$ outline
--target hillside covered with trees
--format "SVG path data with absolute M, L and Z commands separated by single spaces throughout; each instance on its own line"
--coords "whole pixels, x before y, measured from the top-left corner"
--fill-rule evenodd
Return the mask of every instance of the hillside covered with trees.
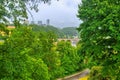
M 56 39 L 56 35 L 54 33 L 47 31 L 49 32 L 42 31 L 38 32 L 34 31 L 29 27 L 20 26 L 22 27 L 18 28 L 17 28 L 13 30 L 11 35 L 5 39 L 4 38 L 4 43 L 1 45 L 0 46 L 0 68 L 0 79 L 7 80 L 18 79 L 16 80 L 25 79 L 25 80 L 28 79 L 34 80 L 32 79 L 39 80 L 53 80 L 57 78 L 65 76 L 75 72 L 78 70 L 79 70 L 79 66 L 77 65 L 79 62 L 79 57 L 77 53 L 77 49 L 75 47 L 71 46 L 71 43 L 62 41 L 57 43 L 57 45 L 54 44 Z
M 42 32 L 40 31 L 50 32 L 48 31 L 55 33 L 56 34 L 58 38 L 75 38 L 73 37 L 78 36 L 78 32 L 76 27 L 66 27 L 61 29 L 53 26 L 47 25 L 49 26 L 40 25 L 34 24 L 29 25 L 31 26 L 33 31 Z

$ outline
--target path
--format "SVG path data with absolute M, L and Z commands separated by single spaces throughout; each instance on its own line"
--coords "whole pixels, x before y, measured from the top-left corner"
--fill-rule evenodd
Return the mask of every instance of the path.
M 91 70 L 87 69 L 81 72 L 79 72 L 75 74 L 62 78 L 56 80 L 81 80 L 79 79 L 86 76 L 91 72 L 89 71 Z

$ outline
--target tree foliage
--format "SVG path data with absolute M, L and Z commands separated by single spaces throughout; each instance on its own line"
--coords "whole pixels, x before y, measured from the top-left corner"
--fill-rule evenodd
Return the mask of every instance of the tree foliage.
M 0 79 L 7 80 L 12 80 L 16 79 L 19 80 L 23 79 L 24 80 L 28 79 L 29 80 L 33 80 L 33 79 L 35 80 L 40 79 L 45 80 L 49 80 L 50 76 L 49 78 L 48 68 L 46 64 L 44 63 L 42 59 L 39 55 L 43 53 L 44 52 L 40 52 L 40 50 L 44 49 L 42 47 L 42 49 L 39 47 L 38 46 L 42 44 L 38 43 L 40 44 L 37 44 L 38 40 L 36 39 L 36 35 L 34 35 L 34 34 L 30 29 L 26 27 L 21 27 L 23 28 L 15 29 L 13 32 L 10 37 L 6 39 L 4 44 L 0 46 L 0 51 L 1 49 L 0 54 L 1 56 L 0 61 L 1 65 L 0 63 Z M 39 51 L 36 50 L 40 49 L 39 50 Z M 35 56 L 37 55 L 38 57 Z
M 5 37 L 4 42 L 1 46 L 0 44 L 0 79 L 3 80 L 53 80 L 59 77 L 61 77 L 72 73 L 78 70 L 79 69 L 78 65 L 79 61 L 79 57 L 76 51 L 76 48 L 71 46 L 70 42 L 61 42 L 56 45 L 55 43 L 56 37 L 56 35 L 52 32 L 49 30 L 50 29 L 56 32 L 56 34 L 58 29 L 57 29 L 51 26 L 49 26 L 49 29 L 48 28 L 41 30 L 43 27 L 41 29 L 37 30 L 39 28 L 34 28 L 34 29 L 31 27 L 20 25 L 20 21 L 23 21 L 26 17 L 27 19 L 27 14 L 28 6 L 32 9 L 38 11 L 38 4 L 42 2 L 47 3 L 48 3 L 52 0 L 0 0 L 0 24 L 0 33 L 1 31 L 5 32 L 6 36 Z M 9 22 L 9 21 L 13 21 L 15 25 L 16 28 L 15 29 L 11 31 L 11 35 L 7 35 L 9 34 L 9 31 L 6 26 Z M 1 38 L 1 34 L 0 36 Z M 62 47 L 63 45 L 63 49 Z
M 38 11 L 38 4 L 42 2 L 47 3 L 48 3 L 52 0 L 1 0 L 0 3 L 0 23 L 7 23 L 5 24 L 10 23 L 8 22 L 12 20 L 16 26 L 19 26 L 19 21 L 24 21 L 24 19 L 28 18 L 27 14 L 27 10 L 29 13 L 29 7 L 31 9 L 35 9 L 33 10 Z
M 77 53 L 77 49 L 71 45 L 72 44 L 68 41 L 64 42 L 66 41 L 60 41 L 62 42 L 58 42 L 57 46 L 57 50 L 60 56 L 61 64 L 62 69 L 63 67 L 63 76 L 76 72 L 79 68 L 78 64 L 79 62 L 79 58 L 80 58 L 78 54 Z
M 84 56 L 84 59 L 87 60 L 86 64 L 88 64 L 90 68 L 91 67 L 95 65 L 104 66 L 103 68 L 103 72 L 102 73 L 105 77 L 109 77 L 111 79 L 115 79 L 115 80 L 119 79 L 119 76 L 118 76 L 120 73 L 119 74 L 120 69 L 119 67 L 120 57 L 119 59 L 120 53 L 120 47 L 117 45 L 120 45 L 120 38 L 119 34 L 120 30 L 120 13 L 119 15 L 120 9 L 120 1 L 118 0 L 114 1 L 108 0 L 82 0 L 82 4 L 79 5 L 78 16 L 83 22 L 78 29 L 80 33 L 82 47 L 79 52 L 81 56 Z
M 75 47 L 71 46 L 70 42 L 58 42 L 56 45 L 55 42 L 56 37 L 55 34 L 51 32 L 47 32 L 43 31 L 39 32 L 33 31 L 31 27 L 28 27 L 22 26 L 13 30 L 10 36 L 5 39 L 3 44 L 1 45 L 0 46 L 0 79 L 5 80 L 15 80 L 13 79 L 22 80 L 20 79 L 27 80 L 25 79 L 32 80 L 54 80 L 57 78 L 62 77 L 69 74 L 73 73 L 78 70 L 79 70 L 79 64 L 78 66 L 79 60 L 79 56 Z

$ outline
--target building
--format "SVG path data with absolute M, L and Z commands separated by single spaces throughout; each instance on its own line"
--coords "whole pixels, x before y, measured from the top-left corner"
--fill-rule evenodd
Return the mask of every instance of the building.
M 26 20 L 24 20 L 24 24 L 29 24 L 29 22 L 26 18 Z
M 35 22 L 33 21 L 31 21 L 31 24 L 35 24 Z
M 15 26 L 7 26 L 6 29 L 9 30 L 9 36 L 11 34 L 11 30 L 15 29 Z M 6 32 L 2 31 L 0 31 L 0 35 L 2 36 L 6 36 L 7 35 Z
M 38 21 L 38 25 L 42 25 L 42 21 Z
M 15 26 L 7 26 L 7 28 L 9 31 L 9 37 L 10 35 L 12 30 L 15 29 Z
M 48 18 L 46 21 L 46 25 L 50 25 L 50 20 Z

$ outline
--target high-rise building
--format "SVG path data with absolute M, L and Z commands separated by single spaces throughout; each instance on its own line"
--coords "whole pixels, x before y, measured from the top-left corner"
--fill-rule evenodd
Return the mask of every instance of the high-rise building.
M 35 24 L 35 22 L 33 21 L 31 21 L 31 24 Z
M 38 25 L 42 25 L 42 21 L 38 21 Z
M 46 21 L 46 25 L 50 25 L 50 20 L 48 18 Z

